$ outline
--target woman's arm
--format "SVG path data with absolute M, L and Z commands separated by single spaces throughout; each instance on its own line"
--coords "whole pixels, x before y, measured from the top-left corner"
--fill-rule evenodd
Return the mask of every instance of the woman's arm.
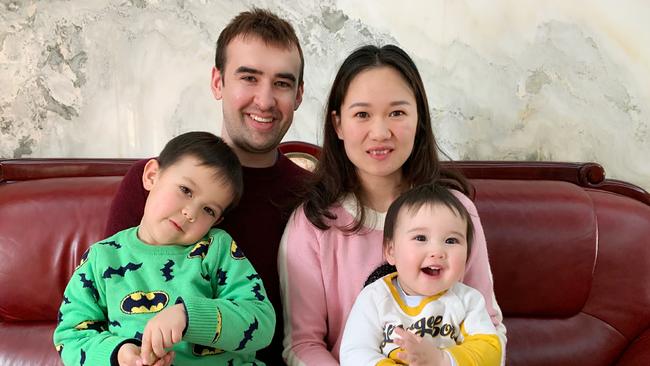
M 312 365 L 316 366 L 339 365 L 332 355 L 325 340 L 328 332 L 327 321 L 328 316 L 326 302 L 325 290 L 319 253 L 320 249 L 319 232 L 307 219 L 301 206 L 292 215 L 289 220 L 280 244 L 278 259 L 279 272 L 283 303 L 285 336 L 283 357 L 288 365 Z
M 494 294 L 493 281 L 492 275 L 488 258 L 487 246 L 485 236 L 477 210 L 474 204 L 468 197 L 457 191 L 453 191 L 454 195 L 461 201 L 468 211 L 472 219 L 474 227 L 474 242 L 473 242 L 470 256 L 467 262 L 463 283 L 479 291 L 484 297 L 486 308 L 503 346 L 503 355 L 505 355 L 506 335 L 506 329 L 502 321 L 503 319 L 502 313 L 498 305 Z

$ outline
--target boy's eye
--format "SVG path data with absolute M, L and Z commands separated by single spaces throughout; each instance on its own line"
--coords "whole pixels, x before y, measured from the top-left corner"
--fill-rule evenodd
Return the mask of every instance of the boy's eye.
M 426 236 L 424 235 L 416 235 L 414 238 L 414 240 L 422 242 L 426 241 Z
M 448 237 L 445 241 L 446 244 L 459 244 L 460 242 L 457 238 L 451 237 L 449 239 Z
M 216 217 L 216 214 L 214 210 L 209 207 L 205 207 L 204 210 L 207 214 L 213 217 Z
M 192 191 L 188 188 L 184 186 L 180 185 L 182 186 L 179 186 L 180 191 L 185 195 L 188 195 L 190 198 L 192 195 Z

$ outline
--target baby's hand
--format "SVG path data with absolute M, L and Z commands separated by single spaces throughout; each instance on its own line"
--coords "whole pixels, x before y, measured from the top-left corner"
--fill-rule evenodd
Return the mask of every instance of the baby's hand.
M 431 343 L 427 341 L 422 337 L 416 335 L 398 326 L 395 331 L 401 338 L 394 338 L 394 342 L 405 351 L 398 354 L 399 358 L 407 362 L 412 366 L 438 366 L 449 365 L 449 361 L 444 352 Z
M 177 304 L 163 310 L 147 322 L 144 330 L 140 355 L 145 365 L 153 365 L 159 359 L 165 359 L 168 354 L 165 348 L 169 348 L 181 341 L 183 332 L 186 326 L 186 318 L 184 304 Z

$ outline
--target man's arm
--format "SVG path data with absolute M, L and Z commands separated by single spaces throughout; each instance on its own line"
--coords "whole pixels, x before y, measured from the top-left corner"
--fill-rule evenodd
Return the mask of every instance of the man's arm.
M 111 205 L 105 230 L 104 237 L 109 237 L 122 230 L 139 225 L 141 221 L 148 192 L 144 188 L 142 182 L 142 176 L 145 164 L 150 159 L 144 159 L 133 164 L 124 177 L 114 197 Z

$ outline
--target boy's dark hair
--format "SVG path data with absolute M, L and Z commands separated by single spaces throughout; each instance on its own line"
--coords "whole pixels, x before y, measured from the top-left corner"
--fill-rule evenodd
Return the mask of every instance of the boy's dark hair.
M 407 210 L 411 213 L 415 213 L 421 208 L 426 205 L 443 205 L 447 207 L 467 222 L 466 238 L 467 242 L 467 250 L 468 258 L 471 251 L 471 246 L 474 236 L 474 227 L 469 213 L 466 208 L 454 194 L 447 188 L 439 184 L 426 184 L 413 188 L 399 196 L 390 206 L 387 212 L 384 225 L 383 247 L 385 250 L 393 240 L 399 214 L 402 210 Z M 396 267 L 385 262 L 373 271 L 366 281 L 365 286 L 386 275 L 396 271 Z
M 404 185 L 410 187 L 431 183 L 443 184 L 466 193 L 470 191 L 465 179 L 457 171 L 443 168 L 440 163 L 437 144 L 432 130 L 430 113 L 425 88 L 419 72 L 414 62 L 405 51 L 394 45 L 379 46 L 367 45 L 356 50 L 345 59 L 339 69 L 331 88 L 325 111 L 325 118 L 323 134 L 323 146 L 318 164 L 304 194 L 304 209 L 306 216 L 312 224 L 322 230 L 330 228 L 326 219 L 336 219 L 336 215 L 329 210 L 345 194 L 353 193 L 359 207 L 364 206 L 360 200 L 362 187 L 358 177 L 357 169 L 347 156 L 343 141 L 338 138 L 332 113 L 341 116 L 341 108 L 351 83 L 360 73 L 374 68 L 388 67 L 398 72 L 415 96 L 418 118 L 413 150 L 401 168 Z M 365 210 L 359 210 L 353 223 L 341 229 L 349 233 L 356 233 L 361 231 L 365 217 Z
M 231 204 L 223 210 L 222 217 L 239 202 L 243 193 L 243 186 L 242 169 L 238 158 L 232 150 L 220 137 L 208 132 L 195 131 L 182 134 L 171 139 L 165 146 L 157 159 L 161 170 L 171 166 L 183 157 L 190 155 L 194 157 L 200 161 L 202 166 L 206 166 L 214 169 L 216 178 L 229 184 L 232 190 L 233 196 L 233 200 Z
M 298 51 L 301 63 L 298 84 L 301 84 L 303 80 L 304 64 L 304 56 L 297 36 L 291 24 L 268 10 L 256 8 L 253 8 L 249 11 L 242 12 L 235 17 L 230 22 L 222 31 L 217 41 L 215 57 L 215 67 L 224 75 L 227 54 L 226 50 L 229 43 L 238 36 L 245 37 L 256 37 L 263 41 L 268 45 L 289 50 L 295 46 Z

